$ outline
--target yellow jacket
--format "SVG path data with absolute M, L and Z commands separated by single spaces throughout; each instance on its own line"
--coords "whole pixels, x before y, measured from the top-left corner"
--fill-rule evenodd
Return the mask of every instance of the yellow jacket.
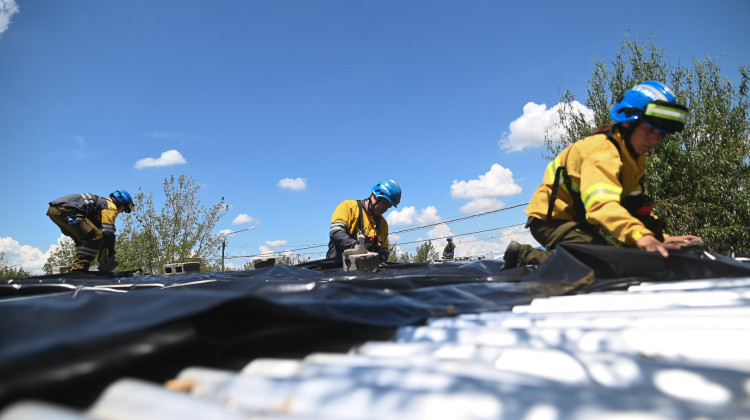
M 578 141 L 565 148 L 547 167 L 542 184 L 537 188 L 526 210 L 525 214 L 546 221 L 556 171 L 561 165 L 565 165 L 573 189 L 579 191 L 586 211 L 585 218 L 588 223 L 602 228 L 623 243 L 634 245 L 642 236 L 654 234 L 643 223 L 629 213 L 620 203 L 627 195 L 637 195 L 643 193 L 640 182 L 645 173 L 646 159 L 644 155 L 635 157 L 628 149 L 619 131 L 615 129 L 614 138 L 619 145 L 619 149 L 603 134 L 597 134 Z M 574 200 L 561 178 L 551 215 L 552 219 L 563 220 L 576 220 L 575 213 Z
M 359 229 L 359 222 L 360 210 L 358 202 L 363 200 L 347 200 L 340 203 L 334 211 L 331 219 L 331 223 L 329 233 L 329 250 L 327 254 L 327 258 L 334 258 L 338 261 L 341 261 L 343 250 L 350 248 L 357 243 L 356 237 Z M 377 221 L 375 216 L 362 211 L 363 219 L 363 234 L 367 237 L 378 237 L 380 244 L 380 253 L 387 253 L 389 244 L 388 239 L 389 229 L 388 224 L 385 218 L 381 216 L 379 222 Z M 380 226 L 379 234 L 377 228 L 378 222 Z

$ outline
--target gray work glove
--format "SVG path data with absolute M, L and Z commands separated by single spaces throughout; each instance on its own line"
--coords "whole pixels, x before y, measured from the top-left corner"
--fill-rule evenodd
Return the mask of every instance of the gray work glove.
M 110 256 L 112 257 L 106 256 L 108 257 L 103 259 L 105 260 L 100 262 L 98 269 L 101 272 L 112 272 L 119 264 L 115 259 L 114 255 Z

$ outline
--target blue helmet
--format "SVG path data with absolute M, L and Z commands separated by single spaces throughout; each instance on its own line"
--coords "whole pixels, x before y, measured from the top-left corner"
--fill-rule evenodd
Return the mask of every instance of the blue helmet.
M 393 179 L 389 179 L 375 185 L 372 189 L 372 194 L 378 197 L 383 197 L 386 199 L 395 207 L 400 203 L 401 195 L 402 191 L 400 186 Z
M 633 121 L 644 121 L 650 126 L 668 134 L 672 134 L 683 129 L 688 117 L 688 108 L 678 103 L 671 89 L 662 83 L 654 81 L 648 81 L 629 89 L 610 112 L 611 118 L 618 123 Z
M 131 195 L 127 191 L 123 190 L 118 190 L 110 194 L 110 197 L 120 204 L 126 207 L 125 213 L 131 213 L 134 209 L 134 202 Z

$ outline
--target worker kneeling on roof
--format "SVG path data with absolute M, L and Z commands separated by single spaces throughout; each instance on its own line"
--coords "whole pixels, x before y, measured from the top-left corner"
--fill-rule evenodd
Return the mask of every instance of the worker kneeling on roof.
M 49 202 L 49 207 L 47 215 L 60 229 L 63 234 L 72 238 L 76 247 L 75 259 L 70 271 L 87 271 L 94 258 L 98 257 L 99 265 L 99 271 L 112 271 L 117 264 L 115 258 L 115 251 L 116 233 L 115 222 L 117 215 L 123 212 L 130 213 L 134 208 L 134 203 L 130 194 L 124 190 L 118 190 L 110 194 L 108 198 L 88 193 L 67 195 Z
M 657 252 L 668 258 L 668 250 L 679 250 L 679 245 L 700 238 L 692 235 L 670 236 L 665 233 L 665 224 L 652 213 L 653 204 L 644 191 L 643 182 L 646 165 L 646 153 L 654 147 L 667 135 L 683 130 L 688 117 L 688 109 L 677 102 L 672 90 L 663 84 L 655 81 L 648 81 L 629 89 L 609 114 L 615 123 L 597 128 L 593 134 L 566 147 L 547 167 L 543 181 L 534 194 L 525 212 L 529 217 L 526 226 L 534 237 L 546 250 L 537 249 L 514 241 L 506 249 L 504 269 L 543 262 L 560 243 L 579 243 L 616 245 L 604 235 L 609 234 L 626 245 Z
M 381 262 L 387 261 L 389 256 L 388 245 L 388 224 L 383 215 L 391 207 L 397 207 L 401 198 L 401 187 L 394 180 L 389 179 L 375 185 L 369 198 L 360 200 L 346 200 L 340 203 L 334 211 L 332 216 L 329 234 L 329 247 L 326 258 L 334 260 L 338 266 L 343 266 L 342 257 L 343 251 L 357 245 L 357 234 L 361 233 L 366 238 L 365 245 L 369 252 L 379 253 Z

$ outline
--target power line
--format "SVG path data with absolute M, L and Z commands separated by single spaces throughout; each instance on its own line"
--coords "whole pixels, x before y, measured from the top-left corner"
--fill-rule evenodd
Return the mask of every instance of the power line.
M 485 212 L 458 218 L 446 220 L 430 224 L 415 227 L 398 231 L 391 232 L 388 234 L 397 234 L 424 229 L 442 224 L 447 224 L 492 214 L 528 205 L 528 203 L 524 203 L 508 207 L 487 211 Z M 272 253 L 274 254 L 279 254 L 323 247 L 327 247 L 329 244 L 317 244 L 309 246 L 293 249 L 289 249 L 282 251 Z M 451 236 L 463 236 L 490 231 L 510 228 L 523 225 L 524 224 L 516 224 L 503 227 L 489 229 L 473 232 L 461 234 L 456 234 Z M 263 254 L 258 254 L 239 256 L 234 256 L 226 257 L 226 259 L 247 258 L 260 256 L 269 254 L 265 253 Z M 429 241 L 427 240 L 419 240 L 417 241 L 407 242 L 399 244 L 400 245 L 423 242 Z M 434 238 L 428 240 L 444 239 L 442 238 Z
M 497 228 L 488 229 L 467 233 L 450 235 L 454 237 L 464 236 L 491 231 L 506 229 L 525 225 L 522 223 L 519 224 L 509 225 Z M 282 251 L 272 253 L 274 254 L 280 254 L 309 249 L 318 248 L 324 246 L 329 246 L 326 244 L 320 245 L 294 249 L 289 249 Z M 403 245 L 415 243 L 420 243 L 447 238 L 449 236 L 444 236 L 446 237 L 434 238 L 400 243 L 396 243 L 399 245 Z M 253 254 L 255 255 L 235 256 L 226 257 L 226 259 L 243 258 L 255 257 L 269 254 Z M 314 252 L 309 254 L 315 254 Z
M 519 226 L 522 226 L 526 223 L 517 224 L 505 226 L 502 227 L 489 229 L 472 232 L 441 237 L 422 240 L 411 241 L 409 242 L 398 243 L 398 245 L 404 245 L 408 244 L 424 242 L 443 239 L 450 237 L 457 237 L 471 235 L 490 231 L 506 229 Z
M 500 212 L 528 205 L 530 203 L 524 203 L 513 206 L 489 211 L 468 216 L 459 218 L 451 219 L 430 224 L 419 226 L 412 228 L 406 229 L 399 231 L 390 232 L 391 234 L 395 234 L 418 230 L 442 224 L 446 224 L 466 220 L 477 217 L 483 216 Z

